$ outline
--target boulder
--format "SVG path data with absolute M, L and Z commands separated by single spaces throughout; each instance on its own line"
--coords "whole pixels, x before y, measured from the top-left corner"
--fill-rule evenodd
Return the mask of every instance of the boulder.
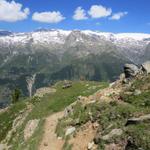
M 125 76 L 126 78 L 130 78 L 134 77 L 138 74 L 140 70 L 139 69 L 136 65 L 132 64 L 125 64 L 124 69 Z
M 125 73 L 121 73 L 123 74 L 120 74 L 119 78 L 122 82 L 125 78 Z
M 65 135 L 66 136 L 70 135 L 71 134 L 74 132 L 75 132 L 76 128 L 75 127 L 71 127 L 67 129 Z
M 150 61 L 148 61 L 142 64 L 142 71 L 147 73 L 148 75 L 150 72 Z
M 148 114 L 143 116 L 142 116 L 138 118 L 131 118 L 127 120 L 126 126 L 134 124 L 138 124 L 142 122 L 150 122 L 150 114 Z
M 113 129 L 110 133 L 106 135 L 101 137 L 101 139 L 106 141 L 109 140 L 115 136 L 121 136 L 123 132 L 122 129 Z
M 72 82 L 68 81 L 65 80 L 63 85 L 62 88 L 65 89 L 72 87 Z
M 136 96 L 141 94 L 142 92 L 140 90 L 136 89 L 133 94 Z

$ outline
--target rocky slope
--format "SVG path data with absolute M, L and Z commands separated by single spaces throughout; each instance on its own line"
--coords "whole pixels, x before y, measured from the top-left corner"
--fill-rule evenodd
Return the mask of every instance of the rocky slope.
M 150 75 L 148 74 L 150 67 L 150 62 L 146 62 L 148 63 L 143 64 L 141 69 L 131 64 L 126 65 L 125 70 L 125 75 L 121 75 L 119 80 L 113 83 L 107 88 L 103 89 L 88 97 L 79 96 L 77 102 L 73 104 L 66 108 L 67 114 L 65 117 L 60 120 L 57 126 L 56 131 L 58 138 L 62 137 L 62 139 L 66 141 L 65 143 L 64 149 L 78 150 L 76 149 L 87 150 L 141 150 L 139 149 L 146 150 L 150 149 L 150 142 L 149 144 L 150 136 L 150 131 L 149 133 L 150 125 L 150 91 L 150 85 L 149 83 L 150 79 Z M 69 132 L 70 130 L 69 134 L 65 134 Z
M 57 150 L 97 150 L 150 150 L 150 131 L 149 133 L 150 126 L 150 62 L 146 62 L 139 67 L 132 64 L 126 64 L 124 68 L 124 73 L 120 75 L 120 78 L 114 82 L 109 84 L 108 87 L 106 83 L 86 82 L 73 82 L 72 87 L 65 89 L 62 88 L 62 83 L 58 83 L 52 87 L 56 89 L 53 94 L 46 95 L 39 97 L 34 97 L 31 99 L 13 105 L 5 111 L 0 113 L 0 119 L 2 119 L 0 131 L 2 134 L 0 147 L 5 148 L 9 147 L 9 148 L 21 150 L 28 149 L 37 149 L 48 150 L 48 149 Z M 11 129 L 10 121 L 13 127 L 19 127 L 15 130 Z M 12 133 L 11 136 L 6 136 L 8 133 Z M 22 125 L 19 125 L 21 121 Z
M 24 96 L 30 95 L 35 92 L 39 88 L 53 83 L 58 80 L 69 79 L 105 80 L 109 80 L 113 81 L 122 71 L 121 69 L 125 63 L 130 62 L 138 64 L 148 59 L 149 59 L 150 49 L 149 45 L 150 41 L 150 34 L 130 33 L 124 33 L 120 34 L 106 33 L 86 30 L 84 31 L 73 30 L 75 31 L 53 30 L 40 29 L 30 33 L 13 33 L 6 31 L 0 31 L 0 99 L 2 100 L 9 99 L 10 92 L 17 87 L 21 89 Z M 32 86 L 27 80 L 31 79 L 35 76 L 35 80 Z M 31 85 L 32 89 L 29 90 L 29 84 Z

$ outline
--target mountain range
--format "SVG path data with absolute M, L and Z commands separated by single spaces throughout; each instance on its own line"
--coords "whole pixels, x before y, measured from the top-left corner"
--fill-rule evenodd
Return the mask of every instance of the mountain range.
M 17 88 L 21 89 L 23 96 L 32 95 L 38 88 L 52 84 L 59 80 L 69 79 L 70 80 L 76 80 L 80 79 L 85 80 L 111 81 L 115 80 L 122 71 L 121 69 L 125 63 L 133 63 L 137 65 L 142 63 L 150 58 L 150 34 L 138 33 L 118 33 L 118 34 L 87 30 L 79 30 L 67 31 L 63 30 L 47 29 L 39 29 L 33 32 L 23 33 L 15 33 L 8 31 L 0 31 L 0 100 L 6 100 L 10 99 L 10 95 L 13 89 Z

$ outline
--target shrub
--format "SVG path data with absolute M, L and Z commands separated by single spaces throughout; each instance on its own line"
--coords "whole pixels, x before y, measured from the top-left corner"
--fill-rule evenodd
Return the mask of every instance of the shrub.
M 12 96 L 12 103 L 14 103 L 18 102 L 21 95 L 21 91 L 17 88 L 12 92 L 11 98 Z

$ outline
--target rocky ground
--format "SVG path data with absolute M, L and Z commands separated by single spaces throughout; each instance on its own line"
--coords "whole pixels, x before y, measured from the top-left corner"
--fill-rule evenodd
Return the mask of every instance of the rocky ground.
M 107 88 L 103 89 L 88 97 L 79 96 L 77 101 L 66 108 L 65 113 L 65 117 L 60 120 L 56 131 L 57 135 L 62 137 L 66 142 L 63 149 L 67 149 L 78 150 L 78 149 L 85 150 L 95 150 L 93 149 L 106 150 L 146 150 L 150 149 L 150 143 L 149 145 L 150 137 L 149 127 L 150 119 L 150 113 L 149 109 L 150 99 L 150 92 L 149 94 L 150 86 L 150 78 L 149 73 L 150 65 L 149 61 L 140 68 L 132 64 L 127 64 L 124 69 L 125 73 L 119 77 L 121 78 L 113 83 Z M 73 130 L 67 135 L 68 128 Z

